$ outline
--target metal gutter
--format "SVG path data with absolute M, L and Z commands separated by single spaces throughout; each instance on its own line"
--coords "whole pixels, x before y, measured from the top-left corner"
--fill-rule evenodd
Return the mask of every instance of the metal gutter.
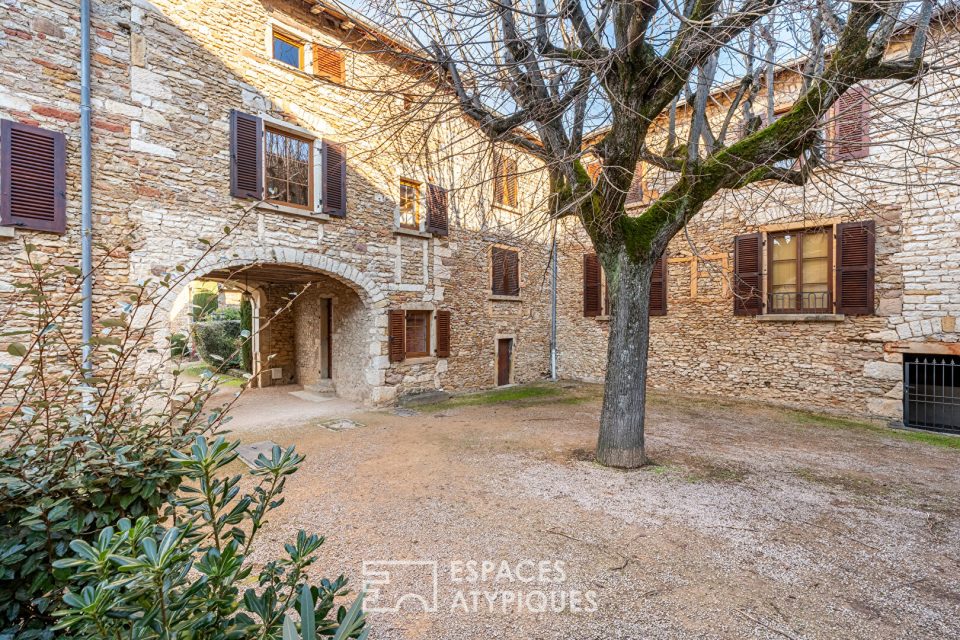
M 91 169 L 92 161 L 90 87 L 91 83 L 90 10 L 91 0 L 80 0 L 81 42 L 81 92 L 80 115 L 81 137 L 81 255 L 82 297 L 81 320 L 83 348 L 82 362 L 84 370 L 89 371 L 91 367 L 89 360 L 91 351 L 90 342 L 93 333 L 92 304 L 92 180 Z

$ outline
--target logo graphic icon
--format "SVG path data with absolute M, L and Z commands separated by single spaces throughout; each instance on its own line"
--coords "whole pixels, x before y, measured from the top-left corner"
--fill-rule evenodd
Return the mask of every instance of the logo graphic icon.
M 378 561 L 364 561 L 362 567 L 363 578 L 362 587 L 365 594 L 364 611 L 378 613 L 393 613 L 418 609 L 430 613 L 437 612 L 438 594 L 438 570 L 436 561 L 412 560 L 380 560 Z

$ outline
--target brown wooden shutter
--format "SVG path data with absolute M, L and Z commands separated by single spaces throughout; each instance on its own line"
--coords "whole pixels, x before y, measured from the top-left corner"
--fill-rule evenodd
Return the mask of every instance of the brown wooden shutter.
M 761 314 L 763 309 L 762 288 L 762 261 L 761 257 L 762 243 L 762 234 L 757 233 L 737 236 L 734 241 L 734 281 L 733 285 L 734 301 L 734 315 L 749 316 Z
M 343 145 L 323 139 L 322 162 L 322 212 L 331 216 L 342 218 L 346 216 L 346 179 L 347 175 L 346 158 L 346 153 Z
M 860 86 L 850 88 L 839 97 L 833 108 L 832 138 L 828 148 L 830 160 L 842 160 L 859 159 L 867 157 L 869 153 L 869 94 L 867 88 Z
M 505 250 L 504 255 L 505 289 L 505 295 L 514 296 L 518 296 L 520 292 L 519 277 L 519 254 L 517 251 Z
M 649 312 L 650 316 L 663 316 L 667 315 L 667 260 L 666 253 L 663 254 L 654 267 L 651 277 L 650 299 Z
M 64 234 L 66 226 L 66 149 L 65 137 L 62 133 L 4 120 L 0 129 L 0 225 Z
M 438 310 L 436 313 L 436 356 L 445 358 L 450 356 L 450 341 L 451 319 L 451 312 L 446 310 Z
M 263 127 L 261 118 L 231 109 L 230 117 L 231 131 L 231 195 L 235 197 L 261 199 L 263 191 Z
M 598 258 L 596 254 L 584 254 L 583 259 L 583 313 L 584 317 L 596 317 L 602 315 L 601 284 L 601 275 L 602 271 Z
M 501 153 L 494 151 L 493 154 L 494 190 L 494 202 L 497 204 L 505 204 L 504 177 L 505 172 L 504 161 L 505 159 Z
M 427 223 L 426 227 L 427 231 L 438 236 L 447 236 L 449 232 L 448 195 L 446 190 L 436 185 L 427 184 Z
M 345 72 L 344 57 L 343 53 L 334 49 L 322 46 L 317 44 L 313 44 L 314 70 L 314 75 L 325 78 L 333 82 L 342 84 L 344 82 Z
M 852 315 L 869 315 L 874 313 L 875 247 L 875 222 L 870 220 L 866 221 L 838 224 L 837 229 L 837 312 Z
M 388 353 L 390 362 L 400 362 L 404 360 L 406 351 L 405 344 L 405 312 L 402 310 L 388 310 Z
M 493 295 L 505 295 L 504 268 L 504 258 L 505 250 L 499 247 L 493 246 L 491 249 L 491 291 Z

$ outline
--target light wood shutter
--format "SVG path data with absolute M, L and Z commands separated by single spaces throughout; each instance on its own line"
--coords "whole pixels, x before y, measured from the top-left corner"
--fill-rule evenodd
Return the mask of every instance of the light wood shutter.
M 436 356 L 445 358 L 450 356 L 451 312 L 446 310 L 438 310 L 436 313 Z
M 427 231 L 438 236 L 447 236 L 449 232 L 448 194 L 446 190 L 436 185 L 427 184 L 427 223 L 426 227 Z
M 4 120 L 0 129 L 0 224 L 31 230 L 58 233 L 64 233 L 66 226 L 66 146 L 65 137 L 62 133 Z
M 837 313 L 855 315 L 869 315 L 874 313 L 875 305 L 874 295 L 875 265 L 875 222 L 871 220 L 866 221 L 838 224 L 837 229 Z
M 313 44 L 314 70 L 314 74 L 319 77 L 325 78 L 333 82 L 340 84 L 344 83 L 345 71 L 344 56 L 342 52 L 317 44 Z
M 404 360 L 406 351 L 405 342 L 405 312 L 402 310 L 388 310 L 388 353 L 390 362 L 400 362 Z
M 865 87 L 856 86 L 850 88 L 840 96 L 834 105 L 831 137 L 828 148 L 829 157 L 833 160 L 844 160 L 859 159 L 867 157 L 869 153 L 869 92 Z
M 260 118 L 232 109 L 230 114 L 231 134 L 231 178 L 230 183 L 231 195 L 240 198 L 262 199 L 263 190 L 263 126 Z
M 663 254 L 654 267 L 651 277 L 649 315 L 653 316 L 663 316 L 667 315 L 667 258 L 665 253 Z
M 322 212 L 331 216 L 342 218 L 346 216 L 346 182 L 347 172 L 345 147 L 341 144 L 323 139 L 322 162 Z
M 584 254 L 583 259 L 583 313 L 584 317 L 596 317 L 602 315 L 601 284 L 601 275 L 602 271 L 598 258 L 596 254 Z
M 760 233 L 737 236 L 734 241 L 734 281 L 733 285 L 734 301 L 734 314 L 740 316 L 748 316 L 759 315 L 763 310 L 762 287 L 762 262 L 761 258 L 762 242 L 762 237 Z

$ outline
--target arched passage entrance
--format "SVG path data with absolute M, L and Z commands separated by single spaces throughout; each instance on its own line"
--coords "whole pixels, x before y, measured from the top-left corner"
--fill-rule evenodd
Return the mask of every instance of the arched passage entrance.
M 383 311 L 376 303 L 384 297 L 377 286 L 356 269 L 321 256 L 295 251 L 274 250 L 259 258 L 241 250 L 205 260 L 196 271 L 199 280 L 219 283 L 223 289 L 243 291 L 253 306 L 253 386 L 301 385 L 306 389 L 363 402 L 380 401 L 383 382 L 383 359 L 378 357 L 385 339 L 377 330 L 377 314 Z

